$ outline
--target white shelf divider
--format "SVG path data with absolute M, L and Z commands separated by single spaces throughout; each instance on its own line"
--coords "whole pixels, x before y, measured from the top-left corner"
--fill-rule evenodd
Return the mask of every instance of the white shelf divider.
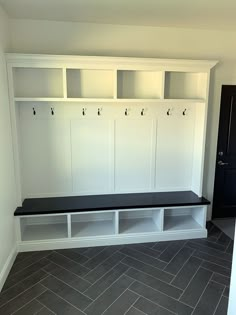
M 71 219 L 71 214 L 68 214 L 67 217 L 67 224 L 68 234 L 68 238 L 71 238 L 72 237 L 72 233 L 71 228 L 72 230 Z
M 62 72 L 63 78 L 63 95 L 64 99 L 67 99 L 67 80 L 66 69 L 67 68 L 63 67 L 63 74 Z
M 119 232 L 119 211 L 115 211 L 115 222 L 114 220 L 115 224 L 115 234 L 117 234 L 118 236 Z

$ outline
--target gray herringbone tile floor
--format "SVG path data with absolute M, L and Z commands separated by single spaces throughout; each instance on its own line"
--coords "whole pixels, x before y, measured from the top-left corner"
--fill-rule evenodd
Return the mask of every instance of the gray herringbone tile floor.
M 117 315 L 121 314 L 134 315 L 154 314 L 167 315 L 226 315 L 227 311 L 232 257 L 233 241 L 216 227 L 212 223 L 208 223 L 209 235 L 207 239 L 165 242 L 119 246 L 112 246 L 36 252 L 22 253 L 18 255 L 0 296 L 0 314 L 5 315 L 10 314 L 21 315 L 36 314 L 40 315 L 53 314 L 72 315 L 76 314 L 99 315 Z

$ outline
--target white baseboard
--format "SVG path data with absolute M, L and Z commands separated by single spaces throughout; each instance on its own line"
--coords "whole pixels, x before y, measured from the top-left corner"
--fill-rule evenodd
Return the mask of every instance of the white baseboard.
M 190 239 L 203 238 L 207 237 L 207 229 L 201 229 L 182 231 L 160 232 L 137 234 L 109 236 L 105 236 L 87 237 L 71 239 L 54 240 L 36 241 L 27 241 L 19 243 L 18 246 L 19 252 L 36 251 L 46 250 L 63 249 L 85 247 L 116 245 L 139 243 L 166 241 L 179 240 Z
M 5 263 L 1 272 L 0 273 L 0 293 L 1 291 L 9 273 L 11 269 L 17 255 L 17 247 L 15 246 L 12 250 L 7 259 Z

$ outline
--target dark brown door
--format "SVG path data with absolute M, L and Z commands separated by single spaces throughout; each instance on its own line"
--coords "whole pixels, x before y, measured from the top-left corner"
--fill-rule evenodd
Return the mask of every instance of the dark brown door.
M 236 217 L 236 86 L 223 85 L 222 87 L 221 102 L 220 117 L 218 139 L 215 178 L 213 209 L 213 218 L 217 218 Z

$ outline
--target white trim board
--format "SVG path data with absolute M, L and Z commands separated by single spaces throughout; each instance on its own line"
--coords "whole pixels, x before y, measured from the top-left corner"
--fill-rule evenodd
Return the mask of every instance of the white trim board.
M 10 271 L 17 255 L 18 251 L 16 245 L 12 250 L 7 259 L 4 265 L 0 274 L 0 293 L 2 289 Z
M 123 235 L 87 237 L 71 239 L 52 240 L 38 241 L 33 241 L 23 242 L 18 244 L 19 252 L 37 251 L 41 250 L 64 249 L 82 247 L 118 245 L 125 244 L 144 243 L 149 242 L 170 241 L 188 239 L 204 238 L 207 237 L 207 229 L 194 229 L 196 230 L 177 231 L 148 233 L 138 234 L 138 233 L 130 235 Z

